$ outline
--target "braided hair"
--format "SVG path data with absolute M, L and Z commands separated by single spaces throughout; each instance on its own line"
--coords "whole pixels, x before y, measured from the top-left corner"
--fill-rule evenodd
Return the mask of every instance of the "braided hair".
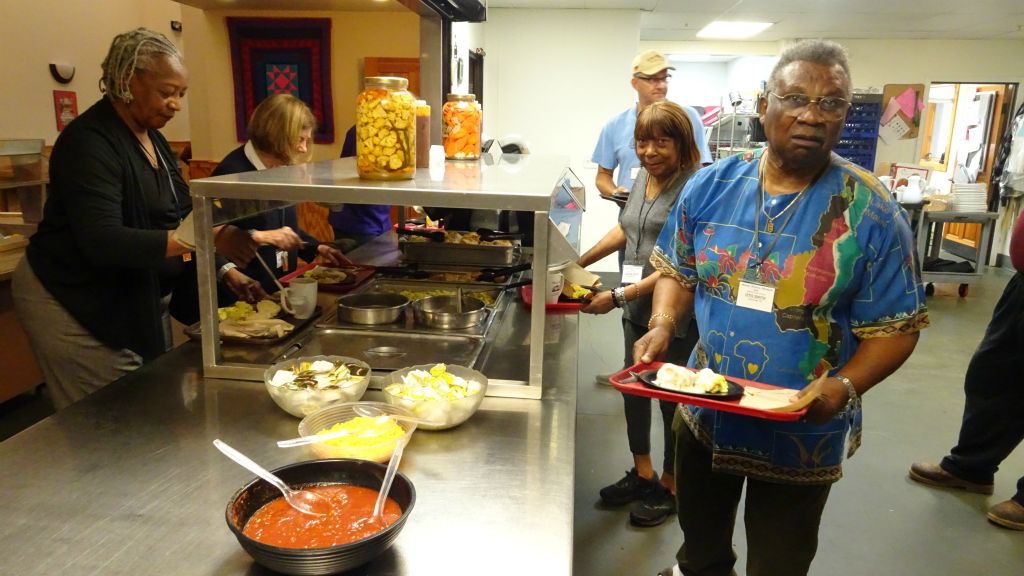
M 107 55 L 102 64 L 103 73 L 99 83 L 100 91 L 127 104 L 131 102 L 133 98 L 129 88 L 130 82 L 136 71 L 143 70 L 150 70 L 155 59 L 162 56 L 182 60 L 182 54 L 174 44 L 164 35 L 141 27 L 134 30 L 117 35 L 112 42 Z

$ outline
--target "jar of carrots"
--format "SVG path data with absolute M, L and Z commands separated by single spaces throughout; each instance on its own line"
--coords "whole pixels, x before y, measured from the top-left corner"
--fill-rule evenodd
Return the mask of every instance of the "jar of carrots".
M 366 77 L 364 83 L 364 91 L 357 97 L 356 124 L 356 161 L 358 174 L 361 178 L 379 180 L 413 179 L 416 167 L 416 133 L 415 98 L 408 90 L 408 79 L 396 77 Z
M 481 144 L 482 110 L 474 94 L 449 94 L 442 110 L 443 134 L 442 138 L 446 159 L 463 160 L 478 160 L 481 152 Z

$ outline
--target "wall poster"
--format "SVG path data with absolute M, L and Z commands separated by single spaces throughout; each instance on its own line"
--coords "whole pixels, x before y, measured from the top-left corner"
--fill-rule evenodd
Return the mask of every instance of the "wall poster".
M 924 96 L 925 86 L 921 84 L 886 84 L 883 91 L 882 108 L 879 134 L 881 138 L 887 142 L 903 139 L 916 139 L 920 130 L 922 112 L 924 108 Z
M 77 94 L 73 91 L 67 91 L 53 90 L 53 96 L 55 113 L 56 125 L 58 132 L 62 131 L 70 122 L 76 118 L 78 114 L 77 103 Z

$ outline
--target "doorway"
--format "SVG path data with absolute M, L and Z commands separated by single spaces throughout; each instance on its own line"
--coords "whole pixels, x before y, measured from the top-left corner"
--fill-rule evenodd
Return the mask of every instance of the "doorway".
M 955 184 L 988 183 L 986 201 L 989 212 L 997 209 L 998 189 L 992 182 L 992 173 L 999 146 L 1012 118 L 1013 106 L 1018 90 L 1017 83 L 980 83 L 934 82 L 929 89 L 929 101 L 925 111 L 919 162 L 933 170 L 929 183 L 943 193 L 951 193 Z M 942 248 L 949 253 L 974 262 L 986 257 L 991 246 L 979 246 L 983 225 L 950 223 L 945 225 Z

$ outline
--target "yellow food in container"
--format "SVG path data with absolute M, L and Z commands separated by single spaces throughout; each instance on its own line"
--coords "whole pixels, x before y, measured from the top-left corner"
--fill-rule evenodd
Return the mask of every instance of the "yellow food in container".
M 408 82 L 405 78 L 389 77 L 367 77 L 365 81 L 365 89 L 357 98 L 356 123 L 357 169 L 361 178 L 381 180 L 413 179 L 416 167 L 416 108 L 414 96 L 407 90 Z

